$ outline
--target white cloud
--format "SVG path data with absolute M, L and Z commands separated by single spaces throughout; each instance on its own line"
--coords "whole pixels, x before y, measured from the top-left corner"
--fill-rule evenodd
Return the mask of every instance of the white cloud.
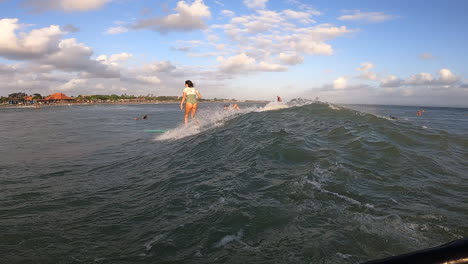
M 360 67 L 356 69 L 362 74 L 359 77 L 363 79 L 370 80 L 375 80 L 377 79 L 377 75 L 371 71 L 374 67 L 373 63 L 371 62 L 363 62 Z
M 335 27 L 330 25 L 325 24 L 317 26 L 305 28 L 301 28 L 294 31 L 295 34 L 287 35 L 283 36 L 283 48 L 292 49 L 297 52 L 309 54 L 326 55 L 333 55 L 333 48 L 328 44 L 325 41 L 353 32 L 353 30 L 350 30 L 343 26 L 339 27 Z
M 110 66 L 90 58 L 93 53 L 92 49 L 84 44 L 76 42 L 76 39 L 63 39 L 59 44 L 60 50 L 57 52 L 40 59 L 39 62 L 46 65 L 50 65 L 62 71 L 77 72 L 81 72 L 88 78 L 98 77 L 103 78 L 115 78 L 120 76 L 119 70 L 115 67 Z
M 160 84 L 161 82 L 161 80 L 156 76 L 146 76 L 139 75 L 136 79 L 142 82 L 150 84 Z
M 290 65 L 294 65 L 299 64 L 303 62 L 304 58 L 296 53 L 289 54 L 281 53 L 279 55 L 279 60 L 286 64 Z
M 254 9 L 264 9 L 266 4 L 269 1 L 267 0 L 244 0 L 244 4 L 249 8 Z
M 402 79 L 394 75 L 388 75 L 387 77 L 380 79 L 380 87 L 385 88 L 384 91 L 391 92 L 399 91 L 407 96 L 410 95 L 410 91 L 416 89 L 421 89 L 421 87 L 428 88 L 434 91 L 441 88 L 446 89 L 448 88 L 455 89 L 462 87 L 459 77 L 454 74 L 448 69 L 440 69 L 435 77 L 433 74 L 423 72 L 412 75 L 405 80 Z M 396 89 L 403 86 L 405 91 Z
M 169 61 L 162 61 L 158 62 L 154 62 L 150 64 L 144 65 L 142 68 L 144 72 L 152 73 L 159 72 L 170 72 L 176 69 L 176 67 Z
M 224 6 L 224 3 L 220 2 L 222 1 L 214 0 L 214 3 L 218 4 L 220 6 Z
M 188 52 L 192 50 L 192 48 L 190 47 L 172 47 L 172 49 L 177 51 L 184 52 Z
M 309 38 L 306 36 L 301 36 L 294 41 L 290 42 L 296 49 L 297 51 L 308 54 L 327 55 L 332 55 L 333 51 L 332 46 L 324 42 L 314 40 L 313 38 Z
M 363 12 L 359 10 L 354 10 L 350 11 L 345 11 L 346 15 L 343 15 L 337 18 L 338 20 L 347 21 L 361 21 L 371 23 L 377 23 L 382 22 L 396 18 L 395 17 L 395 16 L 383 13 L 384 12 Z
M 243 53 L 230 57 L 226 59 L 220 55 L 217 59 L 220 64 L 219 68 L 223 72 L 232 74 L 233 73 L 244 73 L 258 71 L 272 72 L 285 71 L 287 70 L 287 67 L 279 64 L 268 62 L 262 61 L 257 64 L 255 59 L 244 53 Z
M 333 89 L 338 90 L 346 89 L 348 85 L 347 78 L 345 77 L 339 77 L 333 81 Z
M 78 11 L 82 12 L 96 10 L 101 8 L 113 0 L 78 0 L 80 1 L 74 0 L 26 0 L 23 4 L 27 7 L 39 12 L 52 10 L 69 12 Z
M 215 42 L 219 40 L 219 36 L 218 36 L 214 34 L 211 34 L 207 36 L 207 40 L 210 42 Z
M 447 69 L 440 69 L 436 75 L 425 73 L 420 73 L 412 75 L 405 81 L 393 74 L 381 79 L 380 88 L 364 84 L 354 84 L 350 85 L 347 77 L 340 77 L 334 80 L 332 84 L 327 84 L 312 90 L 313 96 L 319 96 L 328 100 L 344 103 L 366 103 L 389 104 L 416 104 L 439 105 L 445 106 L 449 105 L 456 106 L 467 106 L 468 90 L 464 86 L 460 78 Z M 368 70 L 371 67 L 361 67 Z
M 439 77 L 438 81 L 442 84 L 446 84 L 448 85 L 456 83 L 458 80 L 459 82 L 459 78 L 452 73 L 449 69 L 440 69 L 438 73 Z
M 29 32 L 15 32 L 22 27 L 18 23 L 18 19 L 2 19 L 0 22 L 0 56 L 10 59 L 23 60 L 28 60 L 63 71 L 77 72 L 81 72 L 85 74 L 89 77 L 96 76 L 108 78 L 118 77 L 120 75 L 117 69 L 110 67 L 90 58 L 93 53 L 92 49 L 81 43 L 77 43 L 75 39 L 60 39 L 64 33 L 61 31 L 59 26 L 53 25 L 44 28 L 34 29 Z
M 431 84 L 434 80 L 434 78 L 432 74 L 428 73 L 420 73 L 410 76 L 405 82 L 406 84 L 415 85 L 426 85 Z
M 100 61 L 99 62 L 107 64 L 108 60 L 108 59 L 107 55 L 99 55 L 96 59 L 96 61 Z
M 102 63 L 107 65 L 118 66 L 120 61 L 121 62 L 122 62 L 127 60 L 133 57 L 133 55 L 129 53 L 123 52 L 125 53 L 113 54 L 109 57 L 106 55 L 101 55 L 96 58 L 96 61 L 98 61 Z
M 9 65 L 0 63 L 0 75 L 6 74 L 4 75 L 10 75 L 15 74 L 17 70 L 17 66 L 15 65 Z
M 221 29 L 224 30 L 224 37 L 228 38 L 224 47 L 224 52 L 231 52 L 231 57 L 235 57 L 240 54 L 244 54 L 258 62 L 263 61 L 272 64 L 279 63 L 283 64 L 284 69 L 289 65 L 294 65 L 304 62 L 304 55 L 334 55 L 333 47 L 326 42 L 340 36 L 356 32 L 344 26 L 335 26 L 328 24 L 322 24 L 310 27 L 302 27 L 296 24 L 297 19 L 305 19 L 309 16 L 302 12 L 298 12 L 290 10 L 278 12 L 267 10 L 257 10 L 254 15 L 246 15 L 233 17 L 229 23 L 224 25 L 213 25 L 210 32 Z M 237 72 L 242 73 L 248 70 L 255 71 L 266 68 L 257 66 L 254 67 L 243 68 L 243 71 L 231 70 L 227 70 L 233 73 Z M 230 69 L 232 68 L 225 65 L 220 69 Z M 316 14 L 314 10 L 310 10 L 310 14 Z M 273 63 L 272 58 L 279 60 Z M 219 39 L 223 39 L 222 35 Z
M 220 64 L 220 69 L 225 72 L 231 73 L 235 73 L 247 71 L 253 69 L 255 61 L 255 59 L 250 57 L 244 53 L 243 53 L 230 57 L 226 59 L 223 57 L 218 57 L 218 59 L 217 59 Z
M 454 87 L 460 84 L 460 78 L 454 74 L 448 69 L 440 69 L 436 76 L 429 73 L 419 73 L 412 75 L 404 81 L 403 81 L 395 76 L 391 75 L 381 81 L 381 87 L 397 87 L 403 85 L 410 87 L 423 86 L 427 86 L 435 88 L 441 86 L 445 88 Z
M 29 32 L 22 32 L 18 34 L 15 32 L 22 27 L 18 23 L 18 19 L 0 19 L 0 56 L 10 59 L 18 60 L 36 58 L 58 51 L 58 44 L 63 34 L 58 25 L 52 25 L 48 27 L 32 30 Z
M 28 32 L 15 32 L 24 27 L 18 23 L 18 19 L 0 19 L 0 56 L 11 59 L 28 61 L 38 65 L 33 71 L 41 71 L 45 69 L 48 71 L 56 70 L 68 72 L 77 72 L 88 78 L 98 77 L 111 78 L 115 78 L 120 76 L 119 70 L 111 65 L 106 65 L 98 61 L 91 59 L 93 52 L 91 48 L 73 39 L 60 39 L 65 32 L 61 31 L 59 26 L 53 25 L 44 28 L 34 29 Z
M 72 90 L 84 84 L 86 84 L 86 80 L 84 79 L 72 79 L 67 82 L 55 88 L 57 90 L 63 91 L 67 91 Z
M 311 18 L 311 13 L 307 12 L 301 12 L 288 9 L 281 12 L 286 16 L 286 18 L 296 19 L 305 24 L 313 23 L 316 22 L 312 19 Z
M 231 17 L 235 15 L 235 13 L 233 11 L 229 10 L 222 10 L 221 12 L 224 16 L 228 16 Z
M 124 93 L 128 91 L 128 88 L 123 86 L 113 84 L 110 89 L 111 91 L 120 92 L 124 92 Z
M 198 29 L 202 29 L 206 27 L 203 19 L 211 16 L 209 9 L 209 7 L 204 4 L 203 0 L 195 0 L 191 5 L 186 3 L 185 1 L 179 1 L 175 9 L 176 13 L 167 16 L 141 20 L 136 23 L 132 28 L 139 29 L 148 28 L 161 33 L 164 33 L 172 31 L 190 31 Z
M 280 23 L 284 21 L 284 18 L 282 14 L 273 11 L 257 10 L 258 15 L 250 15 L 240 16 L 232 18 L 230 24 L 225 25 L 225 30 L 230 30 L 234 31 L 228 34 L 232 36 L 242 32 L 247 33 L 254 34 L 271 30 L 280 27 Z
M 392 75 L 389 75 L 381 80 L 380 86 L 382 87 L 389 88 L 396 87 L 400 87 L 404 82 L 404 81 L 396 76 Z
M 133 57 L 133 55 L 129 53 L 123 52 L 124 53 L 113 54 L 111 55 L 110 60 L 112 62 L 124 61 L 128 60 L 128 59 Z
M 178 41 L 178 43 L 180 43 L 185 44 L 183 43 L 193 46 L 199 46 L 204 44 L 204 42 L 199 40 L 189 40 L 187 41 Z
M 264 32 L 270 29 L 270 26 L 267 24 L 265 24 L 260 21 L 252 21 L 247 23 L 246 22 L 245 26 L 247 29 L 248 33 L 254 34 L 262 32 Z
M 123 33 L 128 32 L 128 28 L 122 26 L 119 26 L 115 27 L 111 27 L 103 33 L 106 34 L 110 34 L 112 35 L 119 34 Z
M 263 62 L 262 60 L 256 68 L 256 70 L 261 71 L 275 72 L 282 71 L 286 71 L 287 69 L 288 68 L 284 66 L 279 64 L 273 63 Z
M 304 2 L 293 0 L 286 0 L 284 1 L 291 5 L 300 10 L 305 11 L 311 14 L 312 15 L 322 15 L 322 13 L 313 8 L 311 5 L 303 3 Z

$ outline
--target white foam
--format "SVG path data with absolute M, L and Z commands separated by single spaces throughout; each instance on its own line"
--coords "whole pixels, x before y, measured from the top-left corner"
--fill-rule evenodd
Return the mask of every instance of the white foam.
M 180 126 L 170 130 L 160 135 L 155 137 L 155 140 L 161 141 L 162 140 L 174 140 L 182 138 L 199 133 L 201 131 L 199 126 L 193 123 L 189 123 L 189 124 Z
M 177 127 L 166 132 L 156 137 L 155 140 L 175 140 L 183 138 L 189 136 L 194 135 L 212 128 L 223 126 L 226 121 L 231 119 L 237 116 L 251 112 L 258 108 L 245 108 L 238 111 L 232 109 L 228 110 L 218 109 L 208 109 L 198 112 L 195 119 L 189 119 L 189 123 L 186 125 L 182 123 L 182 124 Z
M 263 107 L 259 109 L 258 108 L 258 112 L 268 111 L 272 111 L 277 110 L 288 108 L 291 107 L 288 104 L 280 102 L 271 102 L 269 103 Z
M 321 192 L 329 194 L 346 201 L 352 204 L 369 208 L 374 208 L 374 206 L 368 203 L 364 204 L 354 199 L 344 195 L 330 191 L 326 190 L 327 189 L 322 188 L 321 184 L 317 182 L 309 180 L 306 181 L 311 184 L 315 187 Z
M 162 134 L 155 137 L 155 140 L 159 141 L 168 140 L 176 140 L 200 133 L 209 129 L 223 126 L 225 122 L 237 116 L 253 112 L 258 112 L 278 110 L 291 107 L 290 105 L 276 102 L 271 102 L 263 107 L 247 107 L 240 110 L 228 109 L 230 110 L 218 109 L 206 109 L 197 113 L 196 119 L 190 120 L 187 125 L 183 124 Z
M 240 110 L 228 109 L 230 110 L 218 109 L 205 109 L 198 112 L 195 120 L 190 120 L 188 125 L 182 124 L 175 128 L 169 130 L 163 134 L 156 136 L 155 140 L 159 141 L 168 140 L 176 140 L 200 133 L 209 129 L 223 126 L 225 122 L 238 116 L 249 113 L 254 112 L 274 111 L 288 108 L 316 103 L 322 104 L 323 103 L 318 101 L 314 102 L 309 100 L 299 99 L 294 99 L 288 103 L 278 102 L 270 102 L 262 107 L 245 107 Z M 328 105 L 334 109 L 341 109 L 336 106 Z
M 336 254 L 339 258 L 346 259 L 353 257 L 353 255 L 341 253 L 337 252 L 339 253 L 336 253 Z
M 333 110 L 341 110 L 341 107 L 331 104 L 332 103 L 327 103 L 328 107 Z
M 228 235 L 222 238 L 215 246 L 216 247 L 220 247 L 225 246 L 225 245 L 234 241 L 238 241 L 239 242 L 243 235 L 243 229 L 240 229 L 237 233 L 236 235 Z
M 147 251 L 151 250 L 152 246 L 155 242 L 157 242 L 163 238 L 165 236 L 163 235 L 158 235 L 153 238 L 153 239 L 148 242 L 144 244 L 144 246 Z

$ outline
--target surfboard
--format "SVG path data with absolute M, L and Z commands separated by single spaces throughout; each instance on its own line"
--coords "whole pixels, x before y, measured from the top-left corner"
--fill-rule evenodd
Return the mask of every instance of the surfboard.
M 167 131 L 165 130 L 144 130 L 144 132 L 153 133 L 163 133 Z

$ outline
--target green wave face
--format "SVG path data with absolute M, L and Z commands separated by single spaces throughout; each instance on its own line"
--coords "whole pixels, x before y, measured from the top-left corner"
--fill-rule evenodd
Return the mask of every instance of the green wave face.
M 435 246 L 466 236 L 468 230 L 466 226 L 468 182 L 468 141 L 464 119 L 457 121 L 437 120 L 441 115 L 454 116 L 462 110 L 444 109 L 427 110 L 424 119 L 403 118 L 392 120 L 383 115 L 365 113 L 339 106 L 297 100 L 283 106 L 271 104 L 264 106 L 241 105 L 241 111 L 226 112 L 215 104 L 201 104 L 197 119 L 186 126 L 182 124 L 182 114 L 176 105 L 138 106 L 103 106 L 26 110 L 1 113 L 3 125 L 0 135 L 4 146 L 0 163 L 0 254 L 7 263 L 277 263 L 357 263 Z M 153 128 L 165 130 L 163 134 L 149 134 L 142 131 Z M 131 118 L 149 113 L 149 120 L 136 121 Z M 435 128 L 419 122 L 442 125 Z M 394 111 L 408 111 L 402 107 Z

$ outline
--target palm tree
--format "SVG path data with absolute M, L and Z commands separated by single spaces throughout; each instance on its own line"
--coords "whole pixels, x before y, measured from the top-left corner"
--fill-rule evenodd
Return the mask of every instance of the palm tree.
M 29 96 L 25 93 L 23 92 L 19 92 L 17 93 L 13 93 L 8 95 L 9 98 L 12 99 L 16 99 L 23 100 L 25 96 L 26 97 Z
M 41 94 L 37 93 L 35 93 L 32 95 L 32 99 L 42 99 L 43 98 Z

